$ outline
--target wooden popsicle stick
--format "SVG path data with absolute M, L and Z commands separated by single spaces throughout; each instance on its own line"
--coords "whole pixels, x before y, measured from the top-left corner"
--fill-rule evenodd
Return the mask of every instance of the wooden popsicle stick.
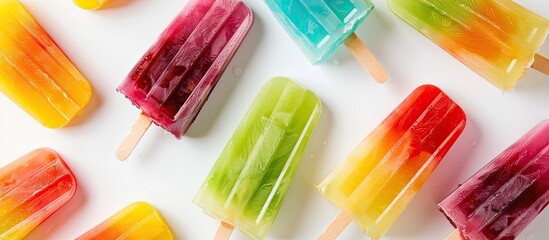
M 228 240 L 231 234 L 235 227 L 230 224 L 223 221 L 221 221 L 220 225 L 217 231 L 215 237 L 214 235 L 214 240 Z
M 325 230 L 317 239 L 318 240 L 331 240 L 336 239 L 345 228 L 349 225 L 352 220 L 352 219 L 348 214 L 341 212 L 338 213 L 338 214 L 332 222 Z
M 343 42 L 349 50 L 361 64 L 370 74 L 374 79 L 377 83 L 383 83 L 387 80 L 388 76 L 387 72 L 384 68 L 370 51 L 365 45 L 358 37 L 354 32 Z
M 534 63 L 532 64 L 532 68 L 544 74 L 549 76 L 549 59 L 546 58 L 539 54 L 536 54 Z
M 462 240 L 460 233 L 458 229 L 456 229 L 445 239 L 448 240 Z
M 133 126 L 131 131 L 118 148 L 116 154 L 117 158 L 122 161 L 126 160 L 133 151 L 140 140 L 150 126 L 152 124 L 153 120 L 142 112 L 137 120 Z

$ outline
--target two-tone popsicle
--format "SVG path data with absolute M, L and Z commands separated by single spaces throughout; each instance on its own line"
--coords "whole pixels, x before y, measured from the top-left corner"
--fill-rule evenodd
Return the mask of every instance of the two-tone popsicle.
M 170 240 L 174 239 L 173 233 L 158 211 L 152 206 L 146 203 L 141 202 L 137 202 L 131 204 L 122 210 L 90 230 L 76 239 L 79 240 L 114 240 L 118 239 L 133 240 L 143 239 L 152 240 Z
M 340 209 L 340 213 L 319 239 L 335 239 L 352 220 L 359 224 L 363 231 L 373 239 L 380 239 L 389 229 L 420 189 L 447 153 L 462 132 L 466 124 L 466 116 L 460 107 L 449 97 L 437 87 L 430 85 L 423 85 L 413 92 L 350 154 L 348 158 L 339 165 L 320 183 L 319 188 L 323 195 Z
M 549 20 L 542 17 L 511 0 L 388 0 L 389 6 L 394 13 L 471 69 L 504 91 L 511 91 L 520 79 L 524 77 L 527 69 L 531 67 L 549 75 L 549 61 L 537 53 L 549 34 Z
M 39 149 L 31 152 L 0 169 L 0 239 L 22 239 L 30 232 L 60 208 L 72 198 L 76 191 L 77 183 L 74 175 L 59 155 L 54 151 L 50 149 Z
M 92 95 L 92 89 L 89 83 L 48 34 L 21 4 L 16 0 L 0 0 L 0 89 L 3 93 L 44 126 L 51 128 L 60 128 L 65 126 L 83 110 L 90 100 Z

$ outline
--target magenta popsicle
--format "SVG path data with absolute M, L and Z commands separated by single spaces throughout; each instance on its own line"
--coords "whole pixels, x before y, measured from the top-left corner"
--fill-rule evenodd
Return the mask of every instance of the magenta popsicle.
M 549 203 L 549 119 L 538 125 L 497 157 L 482 169 L 439 204 L 439 208 L 459 232 L 453 235 L 454 239 L 480 240 L 515 239 L 520 233 Z
M 148 50 L 123 83 L 119 86 L 118 91 L 122 93 L 136 106 L 142 110 L 142 116 L 133 129 L 141 134 L 134 133 L 129 136 L 131 144 L 122 146 L 117 154 L 121 158 L 126 158 L 145 131 L 152 122 L 172 133 L 175 137 L 180 138 L 185 134 L 194 120 L 249 30 L 253 22 L 253 15 L 251 11 L 245 4 L 238 0 L 195 0 L 190 2 L 161 35 L 155 44 Z

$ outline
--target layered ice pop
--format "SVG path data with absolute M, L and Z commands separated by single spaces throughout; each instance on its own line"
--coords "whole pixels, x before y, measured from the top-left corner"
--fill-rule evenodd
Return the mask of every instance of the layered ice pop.
M 52 150 L 48 149 L 39 149 L 29 153 L 15 161 L 0 169 L 0 239 L 21 239 L 25 236 L 72 198 L 76 190 L 76 180 L 73 174 L 58 154 Z
M 111 0 L 73 0 L 74 3 L 80 7 L 84 9 L 90 10 L 94 10 L 98 9 L 102 7 L 110 1 Z
M 154 240 L 168 240 L 175 239 L 169 227 L 160 214 L 154 207 L 146 203 L 141 202 L 137 202 L 130 205 L 98 225 L 81 236 L 76 239 L 79 240 L 116 240 L 114 239 L 137 240 L 143 239 Z
M 460 234 L 463 239 L 472 240 L 500 240 L 515 239 L 520 233 L 549 203 L 549 120 L 545 120 L 535 127 L 468 180 L 439 204 L 439 208 L 456 228 L 459 234 L 454 235 L 456 239 L 460 239 Z
M 511 91 L 519 80 L 526 74 L 526 70 L 532 66 L 549 75 L 549 61 L 536 53 L 542 45 L 549 33 L 549 21 L 511 0 L 388 0 L 389 5 L 393 12 L 420 32 L 429 38 L 471 69 L 504 91 Z
M 382 237 L 406 207 L 438 165 L 460 135 L 466 124 L 466 115 L 458 105 L 437 87 L 430 85 L 423 85 L 410 94 L 359 146 L 320 183 L 319 188 L 323 195 L 341 210 L 339 216 L 319 239 L 335 239 L 352 219 L 358 223 L 365 233 L 373 239 L 378 239 Z
M 321 103 L 317 96 L 313 93 L 292 82 L 288 79 L 279 77 L 271 80 L 264 86 L 226 146 L 195 198 L 195 203 L 202 208 L 208 215 L 223 221 L 216 239 L 226 239 L 230 236 L 233 226 L 255 239 L 263 239 L 269 231 L 280 208 L 287 191 L 294 177 L 295 173 L 321 112 Z
M 161 35 L 155 44 L 148 50 L 123 83 L 119 86 L 118 91 L 122 93 L 136 106 L 142 110 L 142 114 L 130 135 L 119 150 L 118 156 L 122 159 L 126 158 L 149 126 L 153 122 L 162 127 L 179 139 L 184 135 L 194 120 L 252 25 L 253 21 L 253 15 L 250 9 L 240 0 L 192 0 Z
M 343 42 L 374 78 L 377 81 L 381 83 L 386 81 L 387 75 L 383 67 L 375 58 L 354 33 L 356 29 L 370 13 L 374 9 L 374 5 L 368 0 L 341 0 L 337 1 L 327 0 L 265 0 L 265 1 L 278 20 L 301 49 L 307 58 L 315 65 L 323 63 Z
M 8 97 L 44 126 L 51 128 L 58 128 L 66 126 L 89 102 L 93 91 L 89 83 L 48 34 L 17 0 L 0 0 L 0 55 L 0 90 Z

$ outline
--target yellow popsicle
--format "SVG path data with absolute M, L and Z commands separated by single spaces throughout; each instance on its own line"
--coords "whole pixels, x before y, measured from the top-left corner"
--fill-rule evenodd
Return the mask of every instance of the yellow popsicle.
M 0 0 L 0 51 L 0 90 L 44 126 L 51 128 L 58 128 L 66 126 L 88 103 L 91 99 L 92 91 L 90 84 L 47 33 L 17 0 Z
M 96 10 L 102 7 L 110 1 L 111 0 L 73 0 L 74 3 L 80 7 L 84 9 L 91 10 Z
M 168 240 L 175 239 L 169 227 L 160 214 L 154 207 L 146 203 L 140 202 L 135 202 L 87 232 L 76 239 L 79 240 L 95 240 L 124 239 L 128 240 L 149 239 Z

